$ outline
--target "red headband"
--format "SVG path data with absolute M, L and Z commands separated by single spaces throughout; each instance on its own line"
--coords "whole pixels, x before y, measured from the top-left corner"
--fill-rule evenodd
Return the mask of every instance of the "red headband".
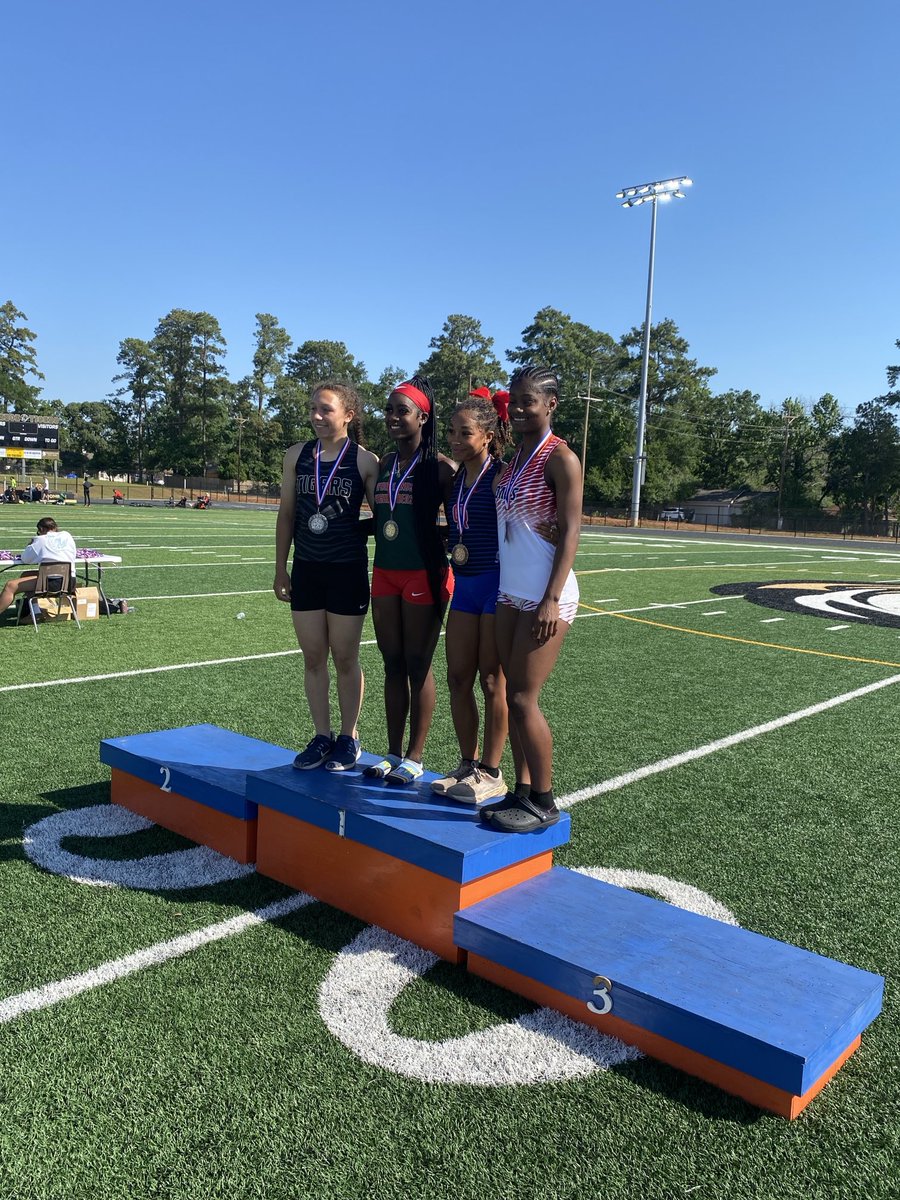
M 420 390 L 411 383 L 407 381 L 399 384 L 393 389 L 393 394 L 398 394 L 407 398 L 423 412 L 427 414 L 431 412 L 431 403 L 426 394 Z
M 507 422 L 508 418 L 509 392 L 501 390 L 493 394 L 492 402 L 500 421 Z
M 480 398 L 490 402 L 491 398 L 490 388 L 486 387 L 482 387 L 469 392 L 470 397 Z

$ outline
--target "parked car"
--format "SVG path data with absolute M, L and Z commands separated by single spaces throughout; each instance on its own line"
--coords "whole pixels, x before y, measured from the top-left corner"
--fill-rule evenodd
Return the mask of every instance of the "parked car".
M 663 509 L 660 514 L 659 519 L 665 521 L 686 521 L 686 516 L 684 510 L 680 508 L 673 507 Z

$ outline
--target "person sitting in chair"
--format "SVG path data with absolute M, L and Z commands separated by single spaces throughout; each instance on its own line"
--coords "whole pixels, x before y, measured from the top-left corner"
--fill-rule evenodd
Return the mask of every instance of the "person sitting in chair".
M 76 546 L 71 534 L 58 528 L 56 521 L 52 518 L 46 517 L 37 522 L 37 535 L 21 552 L 21 563 L 39 565 L 46 562 L 66 562 L 74 565 L 76 557 Z M 37 572 L 29 572 L 22 576 L 7 581 L 0 596 L 0 615 L 14 603 L 16 593 L 27 593 L 33 591 Z

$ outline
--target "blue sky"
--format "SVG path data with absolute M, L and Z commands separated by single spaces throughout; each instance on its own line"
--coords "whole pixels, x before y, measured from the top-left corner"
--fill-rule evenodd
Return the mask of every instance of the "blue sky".
M 450 312 L 477 316 L 502 358 L 540 307 L 549 304 L 616 336 L 643 322 L 650 210 L 620 208 L 614 193 L 624 186 L 686 173 L 695 180 L 687 198 L 660 208 L 653 318 L 672 317 L 702 364 L 717 367 L 714 388 L 750 388 L 768 405 L 833 392 L 846 410 L 886 390 L 885 365 L 897 361 L 900 157 L 897 146 L 900 12 L 894 0 L 752 0 L 645 0 L 643 4 L 456 0 L 452 4 L 190 0 L 144 2 L 32 0 L 3 11 L 6 174 L 1 194 L 0 301 L 12 298 L 34 331 L 46 396 L 72 401 L 101 399 L 110 389 L 120 339 L 151 336 L 158 319 L 173 307 L 208 310 L 222 323 L 232 379 L 249 371 L 255 312 L 273 312 L 295 340 L 338 338 L 376 375 L 389 363 L 413 370 Z

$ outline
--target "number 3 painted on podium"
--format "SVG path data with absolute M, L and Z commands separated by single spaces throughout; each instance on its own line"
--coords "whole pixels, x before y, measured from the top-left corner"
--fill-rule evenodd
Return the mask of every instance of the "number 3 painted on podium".
M 593 1013 L 599 1015 L 603 1015 L 611 1011 L 613 1004 L 613 1000 L 610 993 L 613 985 L 610 979 L 606 977 L 597 975 L 594 979 L 594 987 L 593 995 L 602 1000 L 602 1007 L 598 1007 L 591 1001 L 587 1001 L 587 1008 Z

